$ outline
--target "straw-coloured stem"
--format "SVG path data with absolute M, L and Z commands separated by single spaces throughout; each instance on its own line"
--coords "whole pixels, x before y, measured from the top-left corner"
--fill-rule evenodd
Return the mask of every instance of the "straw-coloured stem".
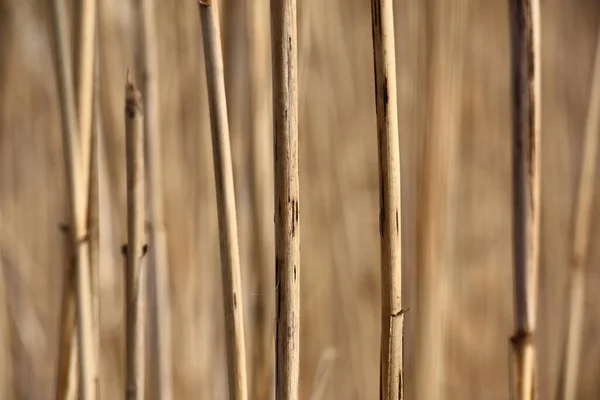
M 55 41 L 54 50 L 61 114 L 64 152 L 69 204 L 70 208 L 72 250 L 75 258 L 75 274 L 77 278 L 76 291 L 77 317 L 79 353 L 81 373 L 81 390 L 82 398 L 86 400 L 95 398 L 94 384 L 95 370 L 95 365 L 92 306 L 89 261 L 88 238 L 86 226 L 87 191 L 84 185 L 84 176 L 89 171 L 84 171 L 81 156 L 81 149 L 79 140 L 74 95 L 66 18 L 66 12 L 64 2 L 60 0 L 54 0 L 52 4 L 52 24 Z
M 99 285 L 99 273 L 100 231 L 99 186 L 99 152 L 98 143 L 102 128 L 100 97 L 100 63 L 99 57 L 100 51 L 98 34 L 95 39 L 94 57 L 93 92 L 93 126 L 91 127 L 90 150 L 88 197 L 88 226 L 90 242 L 90 263 L 91 287 L 93 314 L 93 320 L 96 367 L 95 372 L 95 388 L 96 396 L 100 397 L 99 388 L 100 348 L 100 308 Z M 82 146 L 85 148 L 85 141 Z
M 444 305 L 451 270 L 454 229 L 453 222 L 453 208 L 456 156 L 461 114 L 462 81 L 465 32 L 464 28 L 467 17 L 468 1 L 457 1 L 435 0 L 428 9 L 428 32 L 430 44 L 427 78 L 426 129 L 424 138 L 418 194 L 417 233 L 417 290 L 416 309 L 414 390 L 416 399 L 438 400 L 444 398 L 442 390 L 445 373 L 444 344 L 446 327 Z
M 275 224 L 276 258 L 275 265 L 276 287 L 276 395 L 278 399 L 297 400 L 299 395 L 300 333 L 300 221 L 298 150 L 298 90 L 297 9 L 295 0 L 271 0 L 271 7 L 274 133 L 275 181 Z
M 72 400 L 76 399 L 77 389 L 78 368 L 77 355 L 77 336 L 74 329 L 75 323 L 75 313 L 76 311 L 74 293 L 75 280 L 74 269 L 74 257 L 72 257 L 70 251 L 71 245 L 70 236 L 68 233 L 68 226 L 61 230 L 65 235 L 65 254 L 67 254 L 65 266 L 63 273 L 62 286 L 61 307 L 58 360 L 57 375 L 57 380 L 55 390 L 55 399 L 60 400 Z
M 96 16 L 97 8 L 96 0 L 83 0 L 78 4 L 77 27 L 75 61 L 77 62 L 75 79 L 77 87 L 77 107 L 79 127 L 80 141 L 82 148 L 81 156 L 83 169 L 85 170 L 83 187 L 85 191 L 88 186 L 90 177 L 86 172 L 90 170 L 91 154 L 91 142 L 93 115 L 94 71 L 95 64 L 94 59 L 96 43 L 95 37 L 96 33 L 96 24 L 97 20 Z
M 142 0 L 141 5 L 141 21 L 143 56 L 143 77 L 145 109 L 146 156 L 149 216 L 149 268 L 151 289 L 149 298 L 151 307 L 150 315 L 152 330 L 151 338 L 152 342 L 151 349 L 154 357 L 157 374 L 156 391 L 160 400 L 171 400 L 173 395 L 172 378 L 171 323 L 169 285 L 169 269 L 167 253 L 167 241 L 164 223 L 161 145 L 159 95 L 157 38 L 154 11 L 155 5 L 153 0 Z
M 126 328 L 126 399 L 131 400 L 135 399 L 140 400 L 144 399 L 144 364 L 145 336 L 143 306 L 144 302 L 143 265 L 145 235 L 144 230 L 144 214 L 145 210 L 144 197 L 144 154 L 143 149 L 144 131 L 143 106 L 141 94 L 129 77 L 126 86 L 126 105 L 125 109 L 126 123 L 126 164 L 127 186 L 127 217 L 128 243 L 126 249 Z
M 272 299 L 267 295 L 272 272 L 270 268 L 267 243 L 267 227 L 272 217 L 269 206 L 268 196 L 272 196 L 272 171 L 273 165 L 270 156 L 269 136 L 273 134 L 269 113 L 268 66 L 269 46 L 270 42 L 267 0 L 258 0 L 247 3 L 247 15 L 248 43 L 251 120 L 250 173 L 252 197 L 252 227 L 253 270 L 256 281 L 255 292 L 261 295 L 256 296 L 254 307 L 252 366 L 252 399 L 268 399 L 272 389 L 272 377 L 274 349 L 271 325 Z
M 598 145 L 598 135 L 600 127 L 600 33 L 599 33 L 594 64 L 593 78 L 583 146 L 583 156 L 575 212 L 573 238 L 570 271 L 571 275 L 570 290 L 570 305 L 564 369 L 561 379 L 561 391 L 556 398 L 564 400 L 574 400 L 576 396 L 584 314 L 585 284 L 585 273 L 590 233 L 590 229 L 595 182 Z
M 218 215 L 223 291 L 225 312 L 226 340 L 229 381 L 229 395 L 232 400 L 247 400 L 247 380 L 241 278 L 233 174 L 225 91 L 222 53 L 218 14 L 216 4 L 210 1 L 199 1 L 200 15 L 204 47 L 211 127 L 213 156 Z
M 380 201 L 379 221 L 381 260 L 381 312 L 380 375 L 380 399 L 398 400 L 403 398 L 403 312 L 401 298 L 401 285 L 402 277 L 401 254 L 400 159 L 398 129 L 396 85 L 396 72 L 392 0 L 373 0 L 371 1 L 377 123 Z
M 534 337 L 536 325 L 539 249 L 540 199 L 540 126 L 541 119 L 540 18 L 540 6 L 538 0 L 510 0 L 512 62 L 511 66 L 513 121 L 513 240 L 515 332 L 511 339 L 512 353 L 512 393 L 515 399 L 528 400 L 535 398 L 535 350 Z

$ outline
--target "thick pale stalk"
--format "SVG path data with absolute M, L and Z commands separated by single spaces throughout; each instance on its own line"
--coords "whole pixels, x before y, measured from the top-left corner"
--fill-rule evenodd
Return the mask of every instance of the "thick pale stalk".
M 70 231 L 72 244 L 72 249 L 75 259 L 77 317 L 79 353 L 81 373 L 81 395 L 84 400 L 95 399 L 94 383 L 95 371 L 95 365 L 92 306 L 89 262 L 88 235 L 86 227 L 87 207 L 87 191 L 85 187 L 85 176 L 89 172 L 83 168 L 77 122 L 68 38 L 65 6 L 63 0 L 53 0 L 52 5 L 52 23 L 55 40 L 54 50 L 61 114 L 64 152 L 69 204 L 71 215 Z
M 379 224 L 381 259 L 381 313 L 380 374 L 380 399 L 398 400 L 403 398 L 403 313 L 401 297 L 402 268 L 401 259 L 401 237 L 400 160 L 398 128 L 393 11 L 392 0 L 371 0 L 377 124 L 380 202 Z
M 275 181 L 275 224 L 276 258 L 275 266 L 276 284 L 276 394 L 277 399 L 295 400 L 299 397 L 300 328 L 300 241 L 298 144 L 298 88 L 297 9 L 295 0 L 271 0 L 271 19 L 273 90 Z
M 512 353 L 512 380 L 513 398 L 521 400 L 535 399 L 535 350 L 534 337 L 535 333 L 538 285 L 540 202 L 540 124 L 541 120 L 540 19 L 540 8 L 538 0 L 510 0 L 511 39 L 512 57 L 511 69 L 513 120 L 513 239 L 515 332 L 511 339 Z
M 144 128 L 142 95 L 128 78 L 126 93 L 126 159 L 127 181 L 127 210 L 128 242 L 126 250 L 127 263 L 125 272 L 126 276 L 126 400 L 143 400 L 144 396 L 145 350 L 144 307 L 145 295 L 143 277 L 143 265 L 145 233 L 144 226 L 145 222 L 144 185 L 144 155 L 143 148 Z
M 155 5 L 153 0 L 141 0 L 142 39 L 143 49 L 143 72 L 145 99 L 146 158 L 149 214 L 149 267 L 151 290 L 150 302 L 151 306 L 152 345 L 151 349 L 154 354 L 155 366 L 157 373 L 156 389 L 159 400 L 171 400 L 173 395 L 172 376 L 171 323 L 169 285 L 169 269 L 167 251 L 167 242 L 164 224 L 161 146 L 157 39 L 154 9 Z
M 590 229 L 595 182 L 598 145 L 598 136 L 600 128 L 600 34 L 599 32 L 597 43 L 590 100 L 585 130 L 583 146 L 583 155 L 575 213 L 574 226 L 574 234 L 572 248 L 570 294 L 570 307 L 564 370 L 564 374 L 561 378 L 562 392 L 558 394 L 558 398 L 565 400 L 574 400 L 576 396 L 584 314 L 585 284 L 585 272 L 590 234 Z
M 201 1 L 199 5 L 204 47 L 211 127 L 213 155 L 219 227 L 223 290 L 225 313 L 227 354 L 229 379 L 229 395 L 232 400 L 247 400 L 247 382 L 242 293 L 238 237 L 231 152 L 230 145 L 221 43 L 217 5 L 209 1 Z
M 454 235 L 453 218 L 454 213 L 453 196 L 457 146 L 461 118 L 462 70 L 464 51 L 465 29 L 468 0 L 434 0 L 428 8 L 428 34 L 430 38 L 429 64 L 427 74 L 427 118 L 423 149 L 422 169 L 419 181 L 417 224 L 417 299 L 415 339 L 415 399 L 443 400 L 443 382 L 445 374 L 445 351 L 444 344 L 446 328 L 444 306 L 452 262 L 452 239 Z
M 272 196 L 272 170 L 273 166 L 270 155 L 269 137 L 272 133 L 271 121 L 269 117 L 269 92 L 268 88 L 269 74 L 268 67 L 269 35 L 268 0 L 255 0 L 247 4 L 247 22 L 249 53 L 251 141 L 250 156 L 251 187 L 253 208 L 252 217 L 252 244 L 254 268 L 256 298 L 254 306 L 252 366 L 252 399 L 268 399 L 272 389 L 272 376 L 274 348 L 273 343 L 273 332 L 271 328 L 272 299 L 267 295 L 272 272 L 269 266 L 268 249 L 267 245 L 268 225 L 272 217 L 270 214 L 268 196 Z

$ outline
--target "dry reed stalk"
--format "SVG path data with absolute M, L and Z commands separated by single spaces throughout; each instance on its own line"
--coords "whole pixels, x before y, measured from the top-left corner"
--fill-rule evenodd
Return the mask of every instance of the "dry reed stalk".
M 249 53 L 250 117 L 251 130 L 250 163 L 252 203 L 252 242 L 255 283 L 255 291 L 258 295 L 254 306 L 252 368 L 252 399 L 268 399 L 272 386 L 272 359 L 274 351 L 270 314 L 270 306 L 272 299 L 267 296 L 271 274 L 268 261 L 267 235 L 270 216 L 268 199 L 272 177 L 272 163 L 269 153 L 269 137 L 272 133 L 269 119 L 268 66 L 269 37 L 268 6 L 267 0 L 256 0 L 246 5 Z
M 77 393 L 78 370 L 77 351 L 77 336 L 74 328 L 75 324 L 75 300 L 73 294 L 75 281 L 74 260 L 70 252 L 71 244 L 70 237 L 67 226 L 63 230 L 65 237 L 65 248 L 64 253 L 67 257 L 63 274 L 61 301 L 61 307 L 58 360 L 57 373 L 57 380 L 55 390 L 55 399 L 60 400 L 75 400 Z
M 428 34 L 431 34 L 427 80 L 426 131 L 423 140 L 423 156 L 419 180 L 417 224 L 417 306 L 415 334 L 415 375 L 414 392 L 417 399 L 437 400 L 443 398 L 442 387 L 445 371 L 444 343 L 446 330 L 444 306 L 452 261 L 453 217 L 454 213 L 453 192 L 456 164 L 456 156 L 461 116 L 461 96 L 465 32 L 464 27 L 467 19 L 468 1 L 458 1 L 436 0 L 428 4 Z
M 380 399 L 398 400 L 403 398 L 403 328 L 404 312 L 401 299 L 402 266 L 401 261 L 401 208 L 400 158 L 397 109 L 394 29 L 392 0 L 371 0 L 377 124 L 380 201 L 379 228 L 381 238 L 380 242 L 381 258 L 381 313 L 380 372 Z
M 102 128 L 101 114 L 100 93 L 101 88 L 100 81 L 100 48 L 98 35 L 96 35 L 94 57 L 93 105 L 93 123 L 90 141 L 90 150 L 88 212 L 88 226 L 90 242 L 90 263 L 91 287 L 94 329 L 96 369 L 95 372 L 95 389 L 96 395 L 99 399 L 100 339 L 100 313 L 99 280 L 100 230 L 99 224 L 100 220 L 99 195 L 99 152 L 98 143 Z
M 75 60 L 77 62 L 75 72 L 75 80 L 77 87 L 77 107 L 79 127 L 80 141 L 82 147 L 81 158 L 84 171 L 90 171 L 91 153 L 91 142 L 93 115 L 94 69 L 95 64 L 94 59 L 96 43 L 95 36 L 96 36 L 97 8 L 96 0 L 83 0 L 77 3 L 77 35 L 73 35 L 76 39 Z M 88 188 L 90 176 L 86 173 L 84 177 L 83 189 Z
M 143 60 L 142 72 L 143 77 L 145 108 L 146 157 L 149 213 L 149 271 L 151 315 L 151 349 L 153 356 L 157 379 L 155 392 L 160 400 L 171 400 L 173 396 L 172 374 L 171 325 L 169 282 L 169 268 L 167 252 L 167 241 L 164 223 L 160 118 L 157 39 L 155 19 L 154 0 L 142 0 L 141 5 L 141 13 Z
M 570 288 L 570 302 L 569 321 L 566 342 L 566 351 L 562 374 L 560 378 L 561 390 L 557 395 L 557 399 L 568 400 L 574 400 L 576 395 L 584 316 L 585 282 L 585 272 L 591 227 L 590 229 L 594 193 L 598 145 L 598 132 L 600 128 L 600 33 L 599 31 L 593 73 L 593 78 L 583 146 L 583 155 L 575 213 L 571 261 L 570 270 L 571 277 Z
M 298 80 L 297 29 L 297 9 L 296 0 L 271 0 L 271 20 L 273 92 L 274 140 L 275 198 L 276 288 L 276 398 L 281 399 L 297 400 L 299 396 L 300 348 L 300 240 L 298 144 Z
M 94 385 L 95 367 L 92 305 L 89 263 L 88 235 L 86 226 L 87 204 L 87 190 L 85 186 L 87 171 L 83 167 L 77 122 L 71 66 L 65 6 L 63 0 L 54 0 L 52 10 L 52 24 L 55 41 L 54 52 L 60 103 L 62 125 L 64 154 L 70 213 L 70 233 L 72 244 L 71 250 L 75 258 L 75 276 L 77 277 L 76 292 L 78 344 L 81 373 L 81 397 L 86 400 L 95 398 Z
M 541 112 L 540 4 L 538 0 L 510 0 L 510 8 L 512 61 L 511 66 L 513 121 L 513 243 L 515 332 L 511 339 L 512 359 L 512 395 L 515 399 L 528 400 L 535 398 L 535 335 L 538 286 L 540 203 L 540 136 Z
M 126 162 L 127 184 L 127 213 L 128 243 L 126 249 L 126 336 L 126 399 L 131 400 L 135 399 L 140 400 L 144 399 L 145 357 L 145 343 L 144 306 L 145 298 L 143 276 L 143 265 L 145 232 L 144 173 L 144 120 L 143 101 L 141 93 L 135 86 L 128 72 L 126 88 Z
M 92 110 L 94 61 L 94 49 L 96 22 L 96 2 L 92 0 L 81 1 L 74 5 L 74 15 L 78 33 L 75 37 L 77 42 L 75 48 L 75 58 L 77 62 L 75 80 L 77 84 L 77 102 L 79 129 L 83 169 L 91 174 L 84 173 L 83 191 L 92 196 L 96 195 L 93 188 L 89 188 L 91 176 L 93 174 L 90 155 L 93 151 L 92 134 Z M 72 384 L 77 381 L 77 341 L 73 326 L 61 327 L 61 332 L 72 332 L 73 337 L 70 341 L 71 345 L 59 353 L 59 371 L 61 371 L 57 385 L 57 398 L 75 399 L 77 386 Z M 94 235 L 94 229 L 88 225 L 90 244 L 90 269 L 92 284 L 93 327 L 94 331 L 96 360 L 98 360 L 99 332 L 99 325 L 97 309 L 97 291 L 94 279 L 97 266 L 97 239 L 98 235 Z M 91 197 L 86 200 L 86 212 L 89 224 L 94 222 L 94 217 L 90 215 L 89 201 L 94 201 Z M 64 285 L 62 297 L 72 297 L 72 285 Z M 96 361 L 94 374 L 95 374 L 96 395 L 98 395 L 98 365 Z M 64 323 L 72 325 L 76 324 L 75 319 L 64 319 Z M 63 305 L 68 306 L 69 300 L 63 298 Z M 68 359 L 68 365 L 64 364 Z M 64 374 L 68 375 L 60 377 Z
M 229 395 L 231 399 L 242 400 L 247 399 L 247 382 L 242 293 L 238 238 L 232 163 L 224 79 L 223 62 L 217 5 L 207 0 L 199 1 L 199 5 L 204 47 L 211 127 L 214 169 L 218 212 L 223 291 L 225 312 L 227 353 L 229 380 Z

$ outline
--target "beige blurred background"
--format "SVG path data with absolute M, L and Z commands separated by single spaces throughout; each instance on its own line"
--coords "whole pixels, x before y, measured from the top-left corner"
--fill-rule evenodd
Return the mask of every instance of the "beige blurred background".
M 374 399 L 378 397 L 379 357 L 379 263 L 377 151 L 369 2 L 360 0 L 298 1 L 300 109 L 301 261 L 301 397 L 308 400 L 319 365 L 333 349 L 335 355 L 323 399 Z M 0 399 L 50 399 L 54 388 L 62 271 L 65 264 L 65 240 L 58 227 L 68 219 L 57 94 L 51 47 L 48 0 L 0 0 L 0 257 Z M 447 275 L 448 300 L 444 392 L 445 399 L 508 399 L 508 340 L 512 330 L 511 181 L 508 2 L 504 0 L 468 0 L 462 103 L 455 106 L 460 119 L 453 262 Z M 176 399 L 226 399 L 227 389 L 215 195 L 200 23 L 195 1 L 157 0 L 163 159 L 173 321 L 174 381 Z M 540 399 L 554 398 L 566 319 L 569 257 L 574 203 L 600 11 L 596 0 L 546 1 L 542 2 L 543 99 L 542 150 L 542 249 L 540 283 L 539 347 Z M 103 400 L 123 398 L 123 286 L 119 248 L 125 241 L 124 84 L 127 67 L 134 68 L 137 51 L 134 39 L 135 1 L 100 0 L 103 136 L 101 147 L 101 360 L 100 379 Z M 395 4 L 399 116 L 403 186 L 404 297 L 408 308 L 414 309 L 417 164 L 425 126 L 429 15 L 437 0 L 396 0 Z M 252 305 L 261 295 L 274 299 L 273 284 L 268 292 L 256 293 L 252 268 L 249 169 L 250 144 L 247 45 L 244 17 L 245 1 L 230 0 L 223 7 L 227 83 L 248 333 L 252 322 Z M 579 399 L 600 399 L 600 360 L 598 302 L 600 248 L 594 244 L 600 237 L 600 209 L 596 200 L 591 246 Z M 408 399 L 410 395 L 414 314 L 408 311 L 405 343 Z

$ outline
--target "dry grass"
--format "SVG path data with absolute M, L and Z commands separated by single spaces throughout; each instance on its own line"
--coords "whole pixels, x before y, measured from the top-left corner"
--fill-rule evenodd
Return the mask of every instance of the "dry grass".
M 145 304 L 146 300 L 145 289 L 145 256 L 146 250 L 145 213 L 145 173 L 144 150 L 144 122 L 143 99 L 141 93 L 135 86 L 128 72 L 126 87 L 126 104 L 125 109 L 126 131 L 127 214 L 127 244 L 124 248 L 126 263 L 124 276 L 126 289 L 125 294 L 126 304 L 125 308 L 126 328 L 126 400 L 143 400 L 145 387 Z
M 529 400 L 537 398 L 536 380 L 536 333 L 539 267 L 540 200 L 541 146 L 541 48 L 540 44 L 541 28 L 540 5 L 538 1 L 528 1 L 514 0 L 510 2 L 511 44 L 511 64 L 513 139 L 513 222 L 514 306 L 515 330 L 511 340 L 511 393 L 514 399 Z
M 380 399 L 403 400 L 404 385 L 403 356 L 403 333 L 404 311 L 402 307 L 401 215 L 400 157 L 398 130 L 396 63 L 392 1 L 372 0 L 371 5 L 373 32 L 373 45 L 375 80 L 375 98 L 376 104 L 380 198 L 379 231 L 381 238 L 381 306 Z
M 199 1 L 199 7 L 203 41 L 211 125 L 214 170 L 219 227 L 224 310 L 225 319 L 229 384 L 229 398 L 233 400 L 247 400 L 246 346 L 245 347 L 243 294 L 241 280 L 239 245 L 233 175 L 233 171 L 226 100 L 222 50 L 217 5 L 209 0 L 205 2 Z
M 274 207 L 275 239 L 275 264 L 276 304 L 275 319 L 276 377 L 275 382 L 276 398 L 295 400 L 299 398 L 300 360 L 300 278 L 301 274 L 300 249 L 301 224 L 300 219 L 299 156 L 298 129 L 298 55 L 297 4 L 295 0 L 281 2 L 276 0 L 271 0 L 272 72 L 273 94 L 275 202 Z
M 572 260 L 569 266 L 570 276 L 569 309 L 567 335 L 565 342 L 565 352 L 559 384 L 557 399 L 572 400 L 576 398 L 580 359 L 581 357 L 584 320 L 585 279 L 587 266 L 589 241 L 591 232 L 593 197 L 595 192 L 596 170 L 598 147 L 598 137 L 600 126 L 600 34 L 597 40 L 595 60 L 593 66 L 593 73 L 590 98 L 582 149 L 583 153 L 581 164 L 574 219 L 572 251 Z
M 379 391 L 380 290 L 378 173 L 370 5 L 361 0 L 298 1 L 299 174 L 302 181 L 302 258 L 300 398 L 309 398 L 324 350 L 333 346 L 337 354 L 321 399 L 371 399 Z M 1 1 L 0 21 L 0 207 L 2 228 L 17 238 L 26 257 L 9 257 L 4 249 L 16 247 L 1 239 L 9 332 L 0 344 L 3 365 L 11 371 L 7 399 L 53 398 L 57 352 L 61 283 L 66 262 L 65 239 L 56 226 L 69 220 L 58 96 L 51 55 L 50 10 L 42 0 Z M 463 94 L 460 103 L 456 194 L 454 252 L 447 275 L 446 334 L 443 339 L 446 376 L 441 385 L 447 399 L 505 399 L 508 394 L 508 364 L 506 339 L 512 333 L 511 178 L 511 133 L 508 8 L 505 0 L 470 2 L 465 43 Z M 216 199 L 200 26 L 195 2 L 155 2 L 162 167 L 165 231 L 167 235 L 172 314 L 173 399 L 222 399 L 228 396 Z M 543 121 L 541 260 L 537 345 L 539 399 L 553 398 L 556 387 L 566 322 L 573 219 L 600 12 L 600 3 L 588 0 L 573 2 L 542 3 Z M 99 146 L 100 204 L 101 398 L 122 399 L 124 383 L 123 274 L 119 248 L 126 240 L 126 204 L 123 82 L 126 68 L 134 65 L 134 2 L 105 0 L 100 5 L 103 138 Z M 416 191 L 427 113 L 427 87 L 431 50 L 430 2 L 394 1 L 395 15 L 399 121 L 402 185 L 404 288 L 406 398 L 414 398 L 416 303 Z M 232 75 L 236 77 L 230 102 L 231 137 L 247 332 L 252 332 L 251 303 L 264 297 L 274 309 L 274 257 L 268 256 L 269 279 L 265 293 L 253 288 L 253 228 L 248 175 L 250 148 L 245 22 L 234 24 Z M 577 396 L 586 399 L 598 398 L 598 315 L 589 311 L 584 322 Z M 584 305 L 591 311 L 597 306 L 599 248 L 590 245 Z M 593 211 L 590 244 L 598 240 L 597 217 Z M 268 235 L 272 238 L 273 214 L 269 213 Z
M 71 239 L 71 245 L 69 251 L 74 258 L 74 266 L 77 318 L 79 364 L 81 371 L 81 396 L 86 400 L 95 398 L 95 378 L 96 364 L 94 351 L 93 320 L 90 273 L 89 248 L 89 234 L 87 230 L 87 203 L 88 189 L 86 184 L 88 180 L 89 168 L 85 168 L 82 161 L 81 138 L 78 133 L 71 68 L 71 58 L 69 52 L 69 45 L 65 5 L 60 1 L 53 1 L 52 6 L 52 24 L 55 41 L 54 46 L 54 59 L 56 64 L 57 80 L 59 88 L 65 165 L 67 180 L 70 215 L 70 228 L 68 232 Z M 64 292 L 63 297 L 68 297 L 70 293 Z M 62 345 L 70 346 L 61 340 Z M 70 362 L 71 357 L 64 358 Z

